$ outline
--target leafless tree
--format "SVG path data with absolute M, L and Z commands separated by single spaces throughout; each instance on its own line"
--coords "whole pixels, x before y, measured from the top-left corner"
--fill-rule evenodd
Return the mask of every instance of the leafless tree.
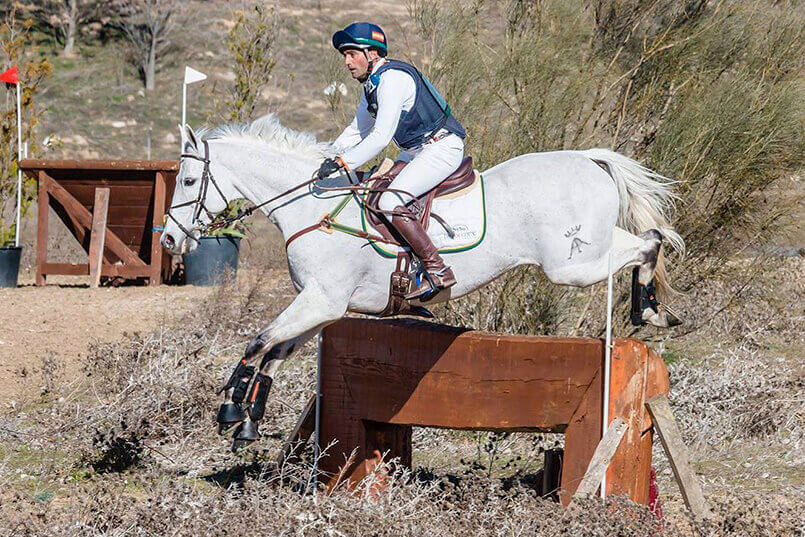
M 155 73 L 159 57 L 171 43 L 171 33 L 175 25 L 175 19 L 178 3 L 174 0 L 120 0 L 119 24 L 128 40 L 133 47 L 134 59 L 141 72 L 147 90 L 153 90 Z
M 75 41 L 80 27 L 101 18 L 103 14 L 113 3 L 102 0 L 27 0 L 21 3 L 22 9 L 27 12 L 41 24 L 51 30 L 64 45 L 61 55 L 68 56 L 74 55 Z

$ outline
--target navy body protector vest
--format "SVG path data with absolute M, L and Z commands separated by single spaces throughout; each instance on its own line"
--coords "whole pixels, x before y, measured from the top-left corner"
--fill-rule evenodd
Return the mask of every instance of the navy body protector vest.
M 414 80 L 416 87 L 415 103 L 409 111 L 403 111 L 393 138 L 396 144 L 403 149 L 409 149 L 417 147 L 426 141 L 440 130 L 444 129 L 464 139 L 466 135 L 464 127 L 451 115 L 450 108 L 438 92 L 427 79 L 413 65 L 397 60 L 387 60 L 369 78 L 363 86 L 369 112 L 372 117 L 376 118 L 378 108 L 377 97 L 377 89 L 382 73 L 390 69 L 396 69 L 408 73 Z

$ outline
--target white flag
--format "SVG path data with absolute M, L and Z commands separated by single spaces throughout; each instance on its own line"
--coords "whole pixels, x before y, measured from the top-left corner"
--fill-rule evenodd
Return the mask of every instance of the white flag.
M 207 75 L 196 70 L 186 65 L 185 71 L 184 84 L 190 84 L 205 80 L 207 77 Z

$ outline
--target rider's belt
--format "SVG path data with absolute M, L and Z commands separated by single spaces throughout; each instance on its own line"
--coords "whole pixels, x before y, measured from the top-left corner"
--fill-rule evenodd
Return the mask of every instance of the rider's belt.
M 428 145 L 432 143 L 436 142 L 452 134 L 451 132 L 444 129 L 441 129 L 436 133 L 425 141 L 422 145 Z

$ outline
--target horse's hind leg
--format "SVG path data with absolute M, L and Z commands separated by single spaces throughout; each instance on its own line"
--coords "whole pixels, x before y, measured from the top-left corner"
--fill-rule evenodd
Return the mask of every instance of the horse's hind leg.
M 581 287 L 586 287 L 607 279 L 610 268 L 610 252 L 612 256 L 611 262 L 613 275 L 623 268 L 642 264 L 651 248 L 647 241 L 615 226 L 612 237 L 612 242 L 608 249 L 602 248 L 593 254 L 589 261 L 569 263 L 563 258 L 559 258 L 555 264 L 543 264 L 542 269 L 551 282 L 560 285 L 567 285 Z
M 662 243 L 662 236 L 659 231 L 652 229 L 638 236 L 646 241 L 648 248 L 642 252 L 641 264 L 633 269 L 632 278 L 632 291 L 630 316 L 632 324 L 636 326 L 641 326 L 646 324 L 666 328 L 681 324 L 679 317 L 665 304 L 661 304 L 657 299 L 654 277 Z
M 656 230 L 650 230 L 638 236 L 632 234 L 620 228 L 614 227 L 610 249 L 602 251 L 590 261 L 572 264 L 558 263 L 554 265 L 543 265 L 544 272 L 552 282 L 557 284 L 584 287 L 606 280 L 610 269 L 610 250 L 612 257 L 612 270 L 613 274 L 627 267 L 634 267 L 633 278 L 632 321 L 641 324 L 650 324 L 661 327 L 669 327 L 680 323 L 679 319 L 664 305 L 657 302 L 654 287 L 654 277 L 663 236 Z

